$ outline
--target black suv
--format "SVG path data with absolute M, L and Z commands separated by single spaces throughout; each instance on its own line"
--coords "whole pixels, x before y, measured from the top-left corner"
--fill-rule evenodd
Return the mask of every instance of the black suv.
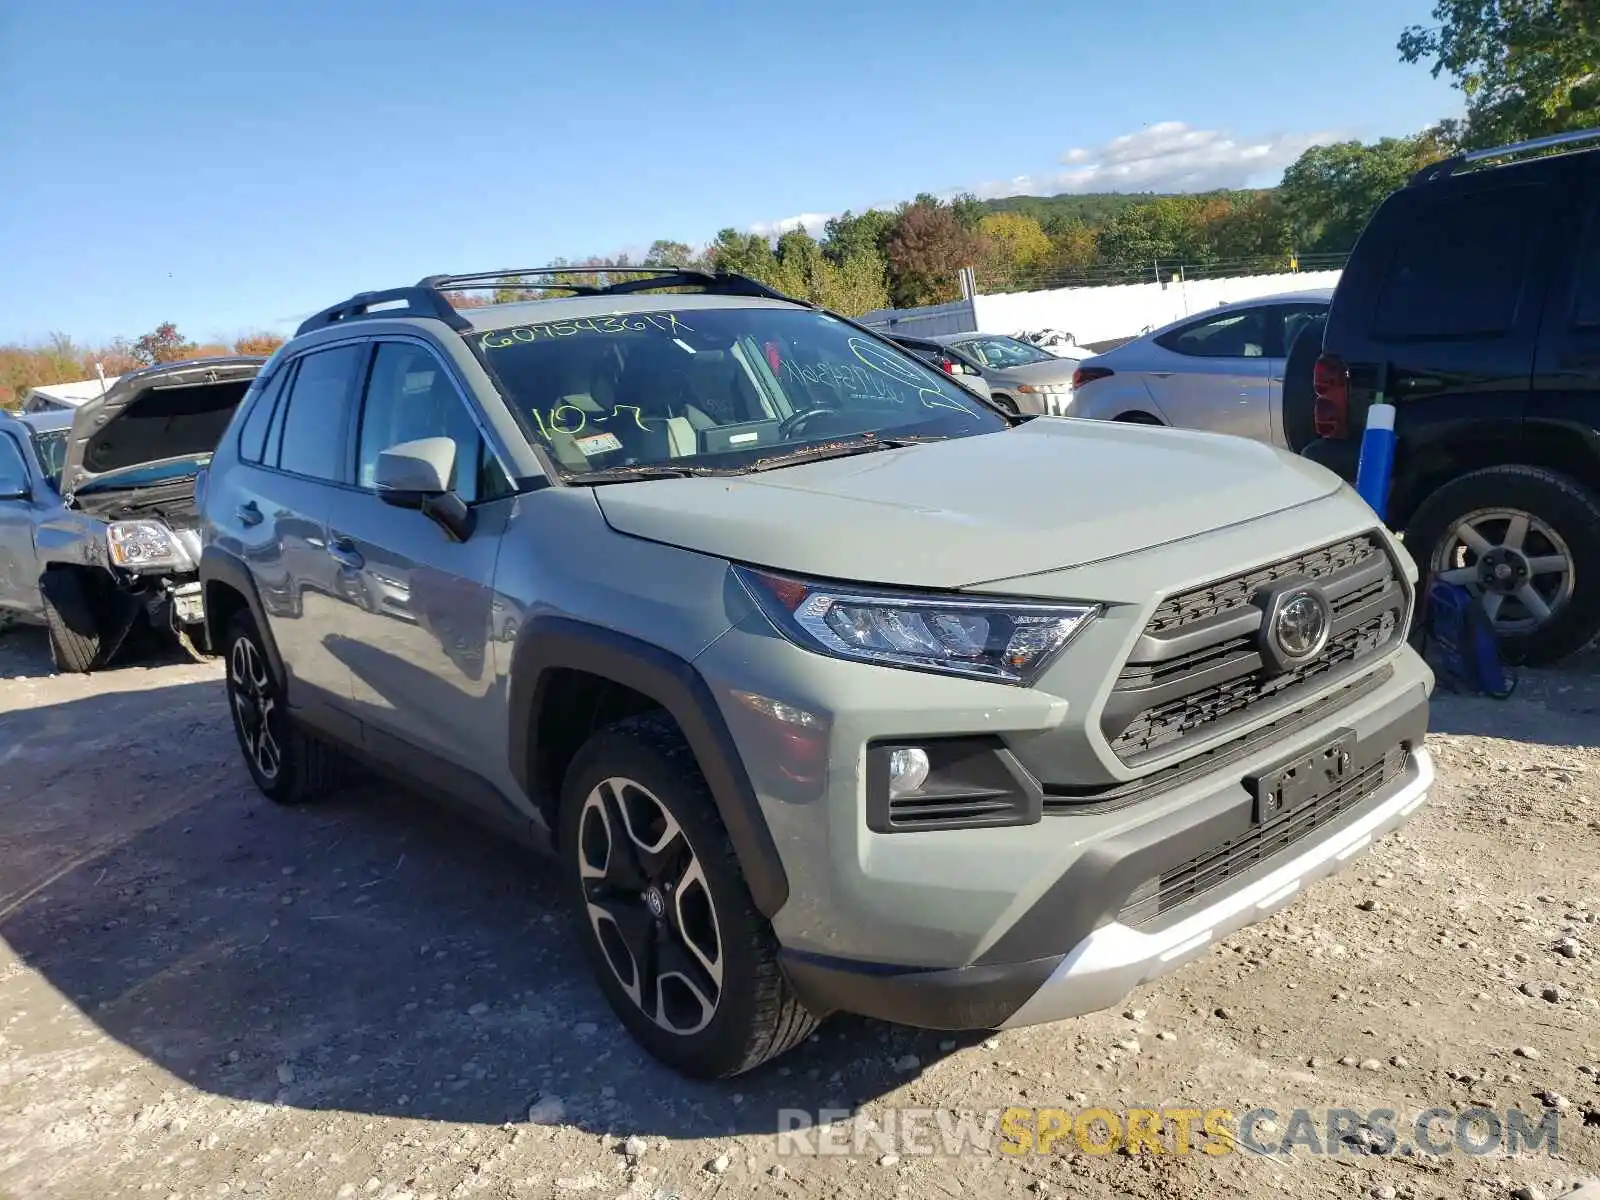
M 1335 293 L 1314 378 L 1314 439 L 1302 453 L 1353 480 L 1368 407 L 1380 391 L 1396 405 L 1396 466 L 1387 514 L 1425 574 L 1467 584 L 1479 593 L 1509 656 L 1527 662 L 1551 661 L 1582 648 L 1600 634 L 1600 148 L 1535 154 L 1600 138 L 1600 129 L 1460 155 L 1426 168 L 1382 204 L 1364 231 Z

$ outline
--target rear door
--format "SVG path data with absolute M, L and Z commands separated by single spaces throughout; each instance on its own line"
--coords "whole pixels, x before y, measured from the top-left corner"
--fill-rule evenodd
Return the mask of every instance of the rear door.
M 497 691 L 492 646 L 494 607 L 493 578 L 503 530 L 514 502 L 506 474 L 488 450 L 473 409 L 444 361 L 423 341 L 397 338 L 377 341 L 366 370 L 361 407 L 352 438 L 354 488 L 340 493 L 329 520 L 329 545 L 340 608 L 330 642 L 333 653 L 349 667 L 351 694 L 369 749 L 389 761 L 409 761 L 424 779 L 441 762 L 458 768 L 439 784 L 504 815 L 503 803 L 491 787 L 457 787 L 462 771 L 477 776 L 503 753 L 504 696 Z M 375 489 L 378 454 L 399 443 L 448 436 L 458 447 L 452 488 L 474 511 L 474 529 L 459 543 L 422 512 L 385 503 Z
M 1546 302 L 1530 400 L 1525 419 L 1525 436 L 1564 454 L 1583 473 L 1600 474 L 1600 166 L 1569 193 L 1577 199 L 1567 224 L 1573 238 L 1563 244 L 1576 246 L 1576 253 L 1558 253 Z M 1600 156 L 1588 156 L 1593 163 L 1600 163 Z
M 358 366 L 364 361 L 364 343 L 349 342 L 301 354 L 278 371 L 246 418 L 240 433 L 240 465 L 226 476 L 230 494 L 215 518 L 251 570 L 269 627 L 292 681 L 289 701 L 315 721 L 352 740 L 360 737 L 350 711 L 349 667 L 332 651 L 344 607 L 335 593 L 336 575 L 328 549 L 327 520 L 336 498 L 348 492 L 346 449 Z
M 1357 280 L 1363 296 L 1351 296 L 1359 322 L 1352 331 L 1343 315 L 1329 320 L 1327 351 L 1342 355 L 1350 376 L 1350 439 L 1359 441 L 1370 403 L 1381 389 L 1395 403 L 1401 470 L 1409 476 L 1448 474 L 1462 455 L 1504 459 L 1519 447 L 1544 297 L 1549 286 L 1551 230 L 1564 206 L 1560 189 L 1548 174 L 1538 178 L 1517 167 L 1478 172 L 1402 190 L 1383 209 L 1374 245 L 1365 248 L 1370 273 Z
M 1203 316 L 1154 339 L 1151 360 L 1145 376 L 1152 398 L 1172 425 L 1268 441 L 1272 440 L 1270 395 L 1273 355 L 1281 342 L 1281 325 L 1273 306 L 1232 308 Z

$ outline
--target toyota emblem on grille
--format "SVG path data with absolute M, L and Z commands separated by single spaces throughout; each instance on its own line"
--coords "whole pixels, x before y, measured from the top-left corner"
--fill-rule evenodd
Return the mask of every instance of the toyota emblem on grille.
M 1270 669 L 1280 672 L 1302 665 L 1321 654 L 1331 634 L 1332 614 L 1327 600 L 1319 588 L 1303 581 L 1280 587 L 1267 594 L 1259 642 L 1264 660 Z

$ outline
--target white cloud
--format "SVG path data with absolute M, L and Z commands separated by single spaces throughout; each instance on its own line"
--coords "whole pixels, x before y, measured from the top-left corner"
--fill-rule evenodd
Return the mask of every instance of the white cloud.
M 833 213 L 804 213 L 774 221 L 758 223 L 748 227 L 748 232 L 773 238 L 797 228 L 803 228 L 814 237 L 820 236 L 827 221 L 837 214 Z
M 1094 148 L 1073 147 L 1058 155 L 1058 168 L 948 189 L 939 194 L 946 198 L 968 192 L 985 199 L 1007 196 L 1120 191 L 1135 192 L 1192 192 L 1276 184 L 1284 169 L 1311 146 L 1338 140 L 1342 135 L 1333 131 L 1308 134 L 1273 133 L 1241 138 L 1230 131 L 1197 129 L 1183 122 L 1169 121 L 1147 125 L 1138 132 L 1122 135 Z M 748 226 L 749 232 L 773 237 L 800 226 L 817 236 L 832 213 L 808 213 Z

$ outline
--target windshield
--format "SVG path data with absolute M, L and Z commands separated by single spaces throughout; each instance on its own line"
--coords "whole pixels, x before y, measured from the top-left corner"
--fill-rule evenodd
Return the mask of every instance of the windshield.
M 994 369 L 1001 369 L 1055 360 L 1055 356 L 1037 347 L 1017 339 L 1008 337 L 983 337 L 956 343 L 956 348 L 976 359 L 984 366 Z
M 210 453 L 127 468 L 107 473 L 85 482 L 75 489 L 78 494 L 152 486 L 178 482 L 192 478 L 210 462 Z
M 59 430 L 35 432 L 34 443 L 36 451 L 48 480 L 53 488 L 59 488 L 59 483 L 65 460 L 68 430 L 64 428 Z
M 662 310 L 508 327 L 471 334 L 502 391 L 516 410 L 529 437 L 548 449 L 566 476 L 650 467 L 738 471 L 772 458 L 841 439 L 951 438 L 1006 429 L 1007 420 L 939 372 L 834 317 L 810 310 L 752 307 Z

